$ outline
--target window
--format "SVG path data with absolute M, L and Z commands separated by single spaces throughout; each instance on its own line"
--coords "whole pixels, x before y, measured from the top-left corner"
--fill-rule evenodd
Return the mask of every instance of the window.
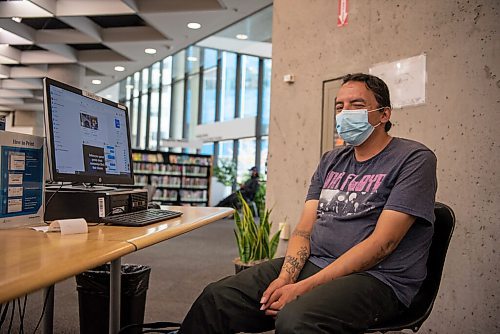
M 202 146 L 201 151 L 200 149 L 200 154 L 206 154 L 213 155 L 214 153 L 214 143 L 204 143 Z
M 200 68 L 200 48 L 195 46 L 192 46 L 187 49 L 186 56 L 186 61 L 187 73 L 190 74 L 198 73 Z
M 141 93 L 147 93 L 149 86 L 149 68 L 145 68 L 142 71 Z
M 138 97 L 140 94 L 139 95 L 140 89 L 140 79 L 141 73 L 139 72 L 135 72 L 133 78 L 133 95 L 134 97 Z
M 194 139 L 194 130 L 197 123 L 198 118 L 199 84 L 199 74 L 188 76 L 186 96 L 185 127 L 185 138 L 190 139 Z
M 151 94 L 150 114 L 149 121 L 149 149 L 155 150 L 157 149 L 158 129 L 158 122 L 159 100 L 159 92 L 154 90 Z
M 139 98 L 137 97 L 132 100 L 131 117 L 131 138 L 132 144 L 131 142 L 132 147 L 137 148 L 137 144 L 138 124 L 138 119 L 139 113 L 138 115 L 139 107 Z
M 148 94 L 144 94 L 141 98 L 140 119 L 140 129 L 138 134 L 139 136 L 139 148 L 144 149 L 146 148 L 147 125 L 148 119 Z
M 172 106 L 170 126 L 171 128 L 170 139 L 183 139 L 183 117 L 184 109 L 183 111 L 184 103 L 184 81 L 178 81 L 173 84 L 172 93 L 173 104 Z
M 264 177 L 268 152 L 268 133 L 270 114 L 271 59 L 261 59 L 257 57 L 195 46 L 191 46 L 186 49 L 153 64 L 149 67 L 137 72 L 121 81 L 119 85 L 120 101 L 129 107 L 132 147 L 155 150 L 170 150 L 176 152 L 194 152 L 194 149 L 163 146 L 178 140 L 195 140 L 195 130 L 199 120 L 201 124 L 214 123 L 220 111 L 220 122 L 233 120 L 238 110 L 239 117 L 256 117 L 260 106 L 262 111 L 261 124 L 256 128 L 261 130 L 252 138 L 237 139 L 237 176 L 239 183 L 249 175 L 248 169 L 259 161 L 259 171 Z M 234 140 L 227 140 L 216 143 L 212 142 L 205 143 L 197 152 L 214 155 L 219 159 L 233 160 Z M 259 102 L 259 71 L 262 67 L 262 98 Z
M 128 100 L 124 102 L 124 103 L 128 110 L 129 121 L 130 127 L 132 123 L 131 116 L 132 118 L 132 106 L 131 101 L 133 100 Z
M 261 135 L 267 135 L 269 131 L 270 104 L 271 77 L 271 73 L 272 61 L 271 59 L 264 59 L 263 81 L 263 85 L 262 90 L 263 88 L 262 101 L 262 122 Z
M 222 56 L 221 95 L 221 105 L 220 109 L 221 113 L 220 120 L 223 121 L 229 120 L 234 118 L 235 111 L 236 89 L 236 71 L 237 55 L 233 53 L 223 52 Z
M 206 69 L 208 69 L 217 65 L 217 50 L 209 49 L 204 49 L 203 66 Z
M 151 80 L 151 87 L 153 90 L 158 89 L 159 89 L 160 85 L 161 74 L 160 69 L 160 62 L 158 62 L 152 65 Z
M 216 67 L 214 67 L 207 70 L 204 70 L 203 81 L 202 109 L 202 113 L 201 122 L 202 124 L 211 123 L 215 122 L 216 93 L 216 78 L 217 74 Z
M 163 60 L 162 67 L 162 85 L 170 85 L 172 81 L 172 57 L 170 56 Z
M 219 142 L 219 146 L 218 157 L 219 160 L 227 160 L 232 161 L 233 159 L 233 140 L 226 140 L 228 141 L 223 141 Z
M 245 56 L 241 56 L 242 66 L 241 84 L 240 101 L 240 114 L 242 118 L 256 116 L 257 112 L 258 88 L 259 57 L 247 56 L 243 55 Z
M 267 168 L 268 148 L 268 137 L 266 136 L 261 138 L 261 143 L 260 162 L 260 166 L 258 166 L 260 175 L 266 180 L 267 180 Z
M 172 80 L 175 81 L 179 80 L 184 78 L 185 72 L 185 53 L 184 49 L 173 56 L 173 65 L 172 76 Z
M 247 138 L 245 139 L 240 139 L 238 143 L 238 148 L 237 171 L 237 180 L 240 184 L 248 175 L 248 171 L 251 167 L 255 166 L 256 146 L 256 138 Z
M 171 97 L 171 85 L 166 85 L 168 86 L 163 86 L 161 96 L 161 114 L 160 125 L 161 123 L 160 130 L 160 146 L 161 144 L 161 140 L 168 140 L 170 135 L 170 119 Z

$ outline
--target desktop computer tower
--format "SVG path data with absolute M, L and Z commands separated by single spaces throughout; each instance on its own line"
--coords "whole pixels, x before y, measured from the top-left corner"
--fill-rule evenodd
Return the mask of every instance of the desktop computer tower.
M 147 190 L 143 189 L 125 189 L 93 191 L 79 190 L 75 190 L 67 188 L 63 188 L 57 191 L 58 187 L 54 189 L 48 187 L 45 192 L 46 209 L 45 210 L 45 220 L 49 221 L 57 219 L 80 218 L 84 218 L 89 222 L 98 222 L 100 218 L 117 214 L 138 211 L 147 209 L 148 201 Z

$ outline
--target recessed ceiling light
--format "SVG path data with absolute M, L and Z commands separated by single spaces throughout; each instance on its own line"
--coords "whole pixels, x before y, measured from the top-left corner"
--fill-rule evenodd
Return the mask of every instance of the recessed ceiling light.
M 156 54 L 157 50 L 153 48 L 147 48 L 143 51 L 147 54 Z
M 92 82 L 92 84 L 97 85 L 99 85 L 103 82 L 101 80 L 97 79 L 93 79 Z
M 121 72 L 125 71 L 125 67 L 121 66 L 115 66 L 114 69 L 116 71 Z
M 22 19 L 21 17 L 12 17 L 11 19 L 16 22 L 19 23 L 23 20 Z
M 112 97 L 112 95 L 111 94 L 107 94 L 105 97 L 107 98 L 105 99 L 111 99 Z
M 193 56 L 189 56 L 188 55 L 187 60 L 191 62 L 195 62 L 198 61 L 198 58 Z
M 236 37 L 237 39 L 244 40 L 248 39 L 248 36 L 244 34 L 237 34 Z
M 193 30 L 199 29 L 201 28 L 201 24 L 196 22 L 191 22 L 187 24 L 187 27 L 191 29 L 195 29 Z

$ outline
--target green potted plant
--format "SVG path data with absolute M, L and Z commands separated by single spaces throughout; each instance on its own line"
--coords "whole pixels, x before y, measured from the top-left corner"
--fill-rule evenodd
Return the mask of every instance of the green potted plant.
M 218 164 L 214 166 L 213 173 L 217 180 L 221 183 L 226 186 L 233 186 L 236 182 L 237 172 L 236 168 L 236 164 L 232 159 L 227 159 L 221 158 L 223 159 L 219 159 Z
M 257 209 L 257 213 L 256 214 L 260 217 L 264 215 L 265 211 L 265 205 L 266 189 L 266 185 L 265 181 L 261 179 L 259 185 L 259 187 L 255 195 L 254 201 L 256 205 Z
M 270 235 L 272 224 L 270 220 L 270 210 L 264 210 L 259 222 L 255 221 L 253 213 L 248 204 L 240 193 L 237 194 L 241 203 L 241 212 L 235 211 L 235 221 L 236 227 L 234 231 L 237 243 L 239 255 L 234 261 L 236 273 L 244 269 L 259 263 L 273 258 L 276 252 L 279 241 L 280 229 L 272 236 Z

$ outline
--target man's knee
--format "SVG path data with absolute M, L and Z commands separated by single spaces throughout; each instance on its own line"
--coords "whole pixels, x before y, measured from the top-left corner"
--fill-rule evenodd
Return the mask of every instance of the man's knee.
M 302 333 L 303 331 L 304 325 L 307 325 L 308 321 L 306 314 L 296 305 L 298 303 L 291 302 L 285 306 L 282 310 L 278 312 L 275 323 L 276 332 L 277 334 L 298 333 Z
M 346 322 L 333 315 L 326 318 L 323 314 L 316 314 L 313 312 L 307 310 L 307 307 L 296 300 L 288 304 L 279 312 L 275 322 L 276 334 L 286 334 L 299 333 L 308 334 L 331 333 L 360 333 L 363 331 L 359 331 L 352 327 Z
M 213 302 L 215 300 L 219 298 L 224 295 L 223 290 L 224 290 L 224 286 L 218 282 L 212 282 L 205 287 L 200 296 L 200 298 L 207 299 Z

